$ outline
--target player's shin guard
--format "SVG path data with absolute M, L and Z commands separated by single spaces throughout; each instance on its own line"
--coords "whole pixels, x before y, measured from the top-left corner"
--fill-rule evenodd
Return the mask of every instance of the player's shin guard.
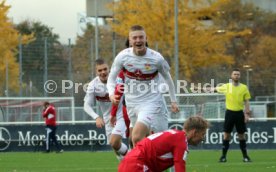
M 229 149 L 229 140 L 223 140 L 222 154 L 222 156 L 226 157 L 228 149 Z
M 246 144 L 246 140 L 240 140 L 239 143 L 241 151 L 242 151 L 243 157 L 247 157 L 248 155 L 247 156 Z
M 123 143 L 121 143 L 121 146 L 119 150 L 117 151 L 119 154 L 124 156 L 127 152 L 128 151 L 128 147 Z

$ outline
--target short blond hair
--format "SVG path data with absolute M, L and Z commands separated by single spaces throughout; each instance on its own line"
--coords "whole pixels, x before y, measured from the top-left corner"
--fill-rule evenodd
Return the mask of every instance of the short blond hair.
M 198 116 L 193 116 L 188 118 L 185 122 L 183 127 L 185 131 L 189 131 L 195 129 L 198 131 L 204 131 L 208 128 L 210 127 L 210 123 L 205 119 L 203 117 L 196 115 Z

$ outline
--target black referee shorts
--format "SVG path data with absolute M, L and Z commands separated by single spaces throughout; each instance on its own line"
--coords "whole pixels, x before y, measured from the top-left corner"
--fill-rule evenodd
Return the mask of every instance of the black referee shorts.
M 224 132 L 231 133 L 233 130 L 234 126 L 235 126 L 238 133 L 241 134 L 245 133 L 246 131 L 246 125 L 244 121 L 245 119 L 243 111 L 236 111 L 226 110 L 225 114 L 224 131 Z

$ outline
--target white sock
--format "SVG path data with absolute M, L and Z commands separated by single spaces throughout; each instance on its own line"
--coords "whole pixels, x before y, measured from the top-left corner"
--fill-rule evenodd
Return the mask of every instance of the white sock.
M 116 155 L 116 158 L 120 161 L 122 161 L 124 157 L 125 156 L 120 155 Z
M 122 155 L 125 155 L 127 153 L 128 149 L 128 147 L 123 143 L 121 143 L 121 147 L 120 148 L 117 152 Z

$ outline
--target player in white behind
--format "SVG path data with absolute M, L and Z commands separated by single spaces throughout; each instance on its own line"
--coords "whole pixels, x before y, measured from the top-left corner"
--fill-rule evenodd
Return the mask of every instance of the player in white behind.
M 108 143 L 110 143 L 113 148 L 116 152 L 117 155 L 120 154 L 124 155 L 127 151 L 128 150 L 127 146 L 123 143 L 116 140 L 120 139 L 125 136 L 126 127 L 121 113 L 117 115 L 117 118 L 115 127 L 112 126 L 110 122 L 111 104 L 107 90 L 106 86 L 107 80 L 109 73 L 109 67 L 105 62 L 103 59 L 98 59 L 95 61 L 96 65 L 96 71 L 97 77 L 96 77 L 89 83 L 84 101 L 84 109 L 86 113 L 96 120 L 96 126 L 99 128 L 103 128 L 105 125 L 105 129 Z M 99 106 L 102 113 L 102 115 L 97 114 L 93 109 L 92 107 L 96 105 L 95 102 L 97 101 Z M 111 135 L 119 136 L 114 139 Z M 121 144 L 114 144 L 114 142 L 117 143 L 119 142 Z

